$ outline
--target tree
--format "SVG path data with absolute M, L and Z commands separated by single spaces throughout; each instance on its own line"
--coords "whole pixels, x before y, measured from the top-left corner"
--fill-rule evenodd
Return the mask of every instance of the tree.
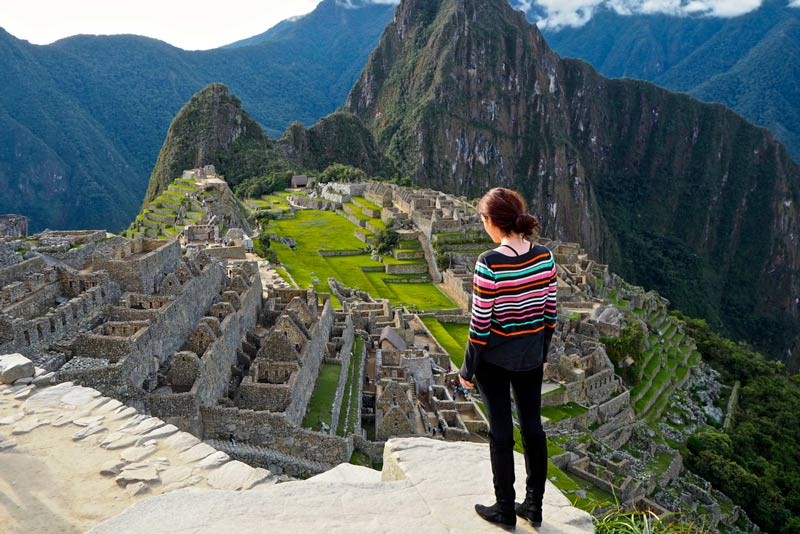
M 366 174 L 362 169 L 351 166 L 338 163 L 334 163 L 326 168 L 319 176 L 319 182 L 323 183 L 328 182 L 357 182 L 366 180 Z
M 387 226 L 386 230 L 380 230 L 373 235 L 372 244 L 379 254 L 389 254 L 399 243 L 399 234 L 393 227 Z

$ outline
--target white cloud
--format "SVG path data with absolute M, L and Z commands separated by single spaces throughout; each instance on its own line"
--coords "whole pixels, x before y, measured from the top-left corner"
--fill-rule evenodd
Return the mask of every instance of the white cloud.
M 791 7 L 800 8 L 800 0 L 794 0 L 789 3 L 789 7 Z
M 695 16 L 699 15 L 721 17 L 733 17 L 747 13 L 759 7 L 764 0 L 537 0 L 536 4 L 541 8 L 544 15 L 539 17 L 536 22 L 540 27 L 555 28 L 566 26 L 581 26 L 590 20 L 598 8 L 605 7 L 613 10 L 622 15 L 661 13 L 676 16 Z M 512 5 L 516 4 L 520 8 L 527 7 L 526 12 L 530 12 L 532 2 L 528 0 L 513 0 Z M 792 0 L 791 6 L 800 7 L 800 0 Z
M 527 13 L 532 9 L 533 0 L 511 0 L 510 2 L 513 7 L 518 10 L 521 10 Z M 796 0 L 799 1 L 800 3 L 800 0 Z

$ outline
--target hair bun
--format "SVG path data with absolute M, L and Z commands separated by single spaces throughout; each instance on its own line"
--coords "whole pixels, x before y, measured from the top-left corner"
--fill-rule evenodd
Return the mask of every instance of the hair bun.
M 515 223 L 515 232 L 525 235 L 532 235 L 539 226 L 538 220 L 531 214 L 522 212 L 517 215 Z

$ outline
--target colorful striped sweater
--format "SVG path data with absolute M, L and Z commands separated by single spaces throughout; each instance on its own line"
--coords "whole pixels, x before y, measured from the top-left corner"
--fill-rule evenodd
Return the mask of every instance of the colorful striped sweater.
M 460 371 L 462 377 L 471 381 L 480 360 L 486 361 L 512 371 L 520 371 L 534 369 L 546 361 L 547 354 L 557 321 L 556 299 L 557 295 L 557 282 L 556 267 L 552 252 L 540 245 L 535 245 L 527 252 L 516 257 L 491 250 L 480 255 L 476 263 L 473 281 L 473 299 L 468 343 L 463 366 Z

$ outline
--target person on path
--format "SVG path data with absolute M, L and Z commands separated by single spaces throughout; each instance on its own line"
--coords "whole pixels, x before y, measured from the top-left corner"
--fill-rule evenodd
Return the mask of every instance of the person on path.
M 490 427 L 490 453 L 496 502 L 490 506 L 475 504 L 475 510 L 483 519 L 508 529 L 514 529 L 517 514 L 538 528 L 542 522 L 542 503 L 547 472 L 547 451 L 546 438 L 541 422 L 541 385 L 549 347 L 557 324 L 557 272 L 553 255 L 546 247 L 534 244 L 529 237 L 540 227 L 537 219 L 526 212 L 525 203 L 518 193 L 504 188 L 493 188 L 479 201 L 478 210 L 487 233 L 498 247 L 480 254 L 476 263 L 473 281 L 473 302 L 465 360 L 459 373 L 460 384 L 469 389 L 474 389 L 473 379 L 477 382 L 487 411 Z M 515 504 L 513 447 L 514 437 L 510 397 L 513 389 L 520 423 L 527 475 L 525 501 Z

